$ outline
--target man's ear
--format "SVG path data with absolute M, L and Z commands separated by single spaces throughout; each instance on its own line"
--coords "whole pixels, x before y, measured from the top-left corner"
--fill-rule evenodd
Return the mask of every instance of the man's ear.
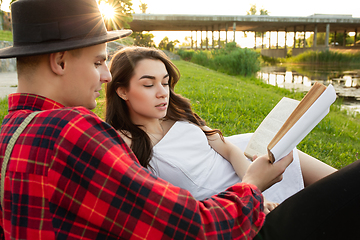
M 50 66 L 53 72 L 58 75 L 62 75 L 64 74 L 65 64 L 65 56 L 66 52 L 64 50 L 63 52 L 59 52 L 53 53 L 50 54 Z
M 117 95 L 125 101 L 126 101 L 128 100 L 127 93 L 126 89 L 123 87 L 118 87 L 116 90 Z

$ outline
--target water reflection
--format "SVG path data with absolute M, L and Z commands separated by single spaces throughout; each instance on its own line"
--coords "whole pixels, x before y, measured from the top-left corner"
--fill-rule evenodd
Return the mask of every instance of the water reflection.
M 337 96 L 343 98 L 343 107 L 360 114 L 360 66 L 347 67 L 341 66 L 332 66 L 306 65 L 296 66 L 292 65 L 290 66 L 272 66 L 262 67 L 260 72 L 258 72 L 258 77 L 264 80 L 266 83 L 283 88 L 289 89 L 293 89 L 296 91 L 308 91 L 315 82 L 320 82 L 326 85 L 332 84 L 336 90 Z

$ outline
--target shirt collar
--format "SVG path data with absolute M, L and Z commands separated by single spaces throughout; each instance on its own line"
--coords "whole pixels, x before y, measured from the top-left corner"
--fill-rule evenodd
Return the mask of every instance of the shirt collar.
M 63 108 L 64 106 L 61 104 L 57 102 L 42 96 L 33 94 L 25 93 L 16 93 L 8 95 L 8 98 L 9 112 L 19 110 L 30 110 L 34 111 L 47 110 Z

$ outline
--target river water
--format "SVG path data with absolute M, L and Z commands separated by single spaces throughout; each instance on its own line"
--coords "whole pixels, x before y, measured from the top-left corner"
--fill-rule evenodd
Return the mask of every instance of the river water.
M 327 86 L 327 85 L 332 84 L 336 90 L 337 96 L 343 98 L 343 102 L 342 107 L 348 110 L 349 112 L 360 113 L 360 64 L 355 66 L 351 65 L 344 66 L 336 65 L 286 65 L 268 66 L 262 67 L 257 76 L 267 83 L 276 86 L 288 89 L 293 89 L 296 91 L 308 91 L 315 82 L 319 82 Z

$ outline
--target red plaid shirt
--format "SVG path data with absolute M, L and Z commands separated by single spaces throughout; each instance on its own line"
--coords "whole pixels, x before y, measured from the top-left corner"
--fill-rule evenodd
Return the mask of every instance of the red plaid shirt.
M 256 187 L 246 184 L 237 184 L 226 191 L 202 202 L 196 201 L 189 192 L 174 186 L 150 174 L 148 170 L 140 167 L 137 160 L 115 130 L 90 111 L 82 107 L 66 108 L 60 104 L 44 97 L 28 94 L 11 94 L 9 98 L 9 113 L 3 120 L 0 138 L 0 163 L 2 163 L 7 144 L 11 136 L 25 117 L 32 111 L 45 110 L 36 116 L 20 136 L 15 145 L 8 165 L 5 182 L 5 199 L 1 211 L 0 234 L 2 239 L 136 239 L 250 239 L 255 235 L 262 225 L 265 217 L 262 211 L 262 196 Z

